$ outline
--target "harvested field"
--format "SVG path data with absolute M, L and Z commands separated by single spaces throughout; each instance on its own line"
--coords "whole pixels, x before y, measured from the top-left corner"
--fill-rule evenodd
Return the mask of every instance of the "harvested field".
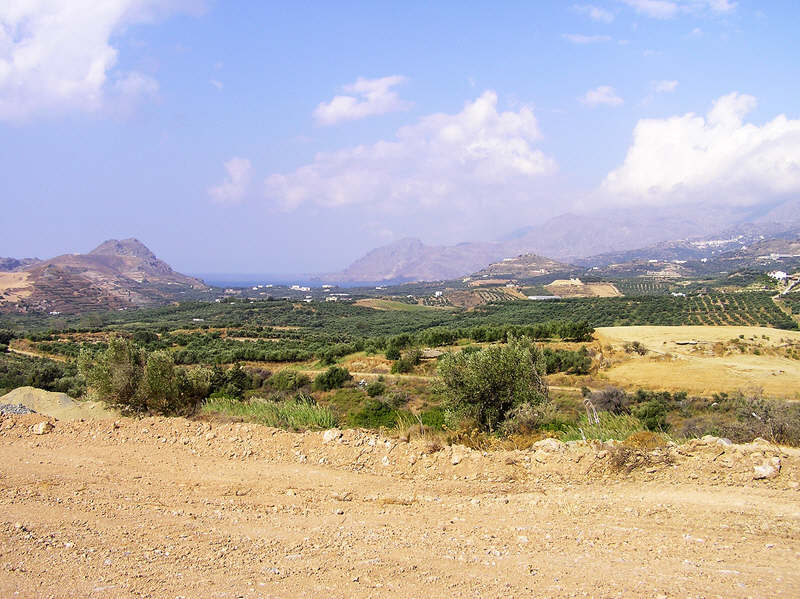
M 605 327 L 597 329 L 597 336 L 601 345 L 613 347 L 620 352 L 625 343 L 639 341 L 649 352 L 644 356 L 633 356 L 602 372 L 609 382 L 625 386 L 676 391 L 682 390 L 701 395 L 759 388 L 772 397 L 797 398 L 800 390 L 800 360 L 786 356 L 792 347 L 800 348 L 800 332 L 758 327 L 724 326 L 632 326 L 628 327 Z
M 485 453 L 455 446 L 438 451 L 419 442 L 403 443 L 361 431 L 294 434 L 252 425 L 215 424 L 177 419 L 59 422 L 33 431 L 41 416 L 0 416 L 0 528 L 0 595 L 26 597 L 340 597 L 705 596 L 710 597 L 795 596 L 800 580 L 797 561 L 800 556 L 800 452 L 761 442 L 743 446 L 727 445 L 711 437 L 678 447 L 636 454 L 607 445 L 544 443 L 528 451 Z M 755 480 L 759 467 L 772 477 Z
M 552 282 L 544 287 L 554 295 L 566 298 L 577 298 L 581 297 L 585 298 L 598 297 L 620 297 L 623 295 L 612 283 L 586 283 L 569 280 L 560 279 Z

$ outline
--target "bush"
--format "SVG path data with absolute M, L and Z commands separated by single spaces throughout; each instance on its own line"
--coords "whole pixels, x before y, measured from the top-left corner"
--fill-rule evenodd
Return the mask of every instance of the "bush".
M 213 373 L 204 368 L 186 372 L 176 368 L 172 354 L 165 350 L 158 350 L 149 354 L 130 340 L 117 336 L 112 336 L 105 351 L 95 355 L 85 350 L 80 353 L 78 370 L 89 386 L 105 402 L 120 409 L 137 413 L 148 412 L 162 414 L 191 413 L 210 390 Z
M 666 419 L 667 413 L 667 407 L 662 401 L 656 400 L 649 400 L 633 408 L 632 412 L 642 423 L 649 431 L 664 431 L 668 430 L 669 426 Z
M 118 336 L 112 336 L 109 340 L 107 349 L 96 357 L 86 349 L 82 351 L 79 358 L 79 370 L 91 389 L 98 393 L 103 400 L 111 405 L 136 412 L 147 411 L 146 397 L 142 392 L 141 382 L 144 375 L 144 369 L 147 358 L 145 351 L 129 340 Z
M 411 372 L 415 366 L 421 362 L 422 352 L 417 349 L 408 352 L 404 355 L 392 365 L 391 372 L 396 374 L 398 373 L 402 374 Z
M 394 346 L 391 346 L 386 350 L 385 355 L 386 359 L 391 360 L 398 360 L 401 356 L 400 349 Z
M 626 353 L 636 353 L 639 355 L 646 355 L 648 352 L 647 348 L 638 341 L 631 342 L 626 342 L 623 347 Z
M 368 400 L 360 410 L 352 414 L 349 419 L 349 424 L 355 427 L 364 428 L 391 428 L 397 423 L 398 413 L 388 403 L 378 400 Z
M 481 430 L 493 431 L 508 415 L 511 410 L 522 404 L 539 405 L 548 401 L 548 389 L 544 380 L 545 366 L 542 352 L 529 338 L 523 337 L 518 339 L 510 338 L 506 345 L 492 346 L 473 354 L 448 354 L 439 363 L 439 369 L 448 417 L 457 425 L 472 423 Z
M 614 414 L 626 414 L 630 413 L 631 398 L 624 390 L 614 387 L 608 387 L 600 391 L 593 392 L 589 395 L 589 399 L 597 410 L 610 412 Z
M 376 380 L 370 383 L 366 387 L 366 392 L 369 397 L 376 397 L 384 394 L 386 390 L 386 386 L 384 382 Z
M 273 389 L 281 391 L 295 391 L 310 384 L 311 380 L 307 375 L 296 370 L 290 369 L 284 369 L 273 375 L 269 380 L 269 384 Z
M 347 369 L 337 366 L 331 366 L 328 370 L 315 376 L 313 388 L 316 390 L 325 391 L 340 388 L 348 381 L 352 380 L 352 376 Z

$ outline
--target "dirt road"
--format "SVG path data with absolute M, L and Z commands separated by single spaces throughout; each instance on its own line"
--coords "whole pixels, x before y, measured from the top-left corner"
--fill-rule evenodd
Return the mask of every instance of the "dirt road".
M 325 442 L 322 433 L 293 434 L 252 425 L 199 423 L 180 419 L 56 422 L 53 431 L 37 436 L 30 428 L 43 418 L 32 415 L 0 418 L 0 597 L 695 597 L 796 597 L 800 582 L 800 454 L 764 443 L 729 447 L 711 438 L 653 454 L 652 462 L 629 472 L 613 463 L 614 447 L 551 443 L 534 450 L 485 454 L 459 447 L 436 451 L 420 442 L 403 443 L 355 430 Z M 775 478 L 753 481 L 754 467 L 766 462 L 781 465 Z

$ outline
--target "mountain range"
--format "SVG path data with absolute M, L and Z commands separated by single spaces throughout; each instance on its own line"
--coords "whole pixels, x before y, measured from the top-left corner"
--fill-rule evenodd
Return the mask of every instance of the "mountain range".
M 584 266 L 605 265 L 639 259 L 689 259 L 710 257 L 768 237 L 789 236 L 800 232 L 800 200 L 791 200 L 767 209 L 743 208 L 706 208 L 698 210 L 681 207 L 660 208 L 636 207 L 606 211 L 601 214 L 564 214 L 537 225 L 522 228 L 500 240 L 489 242 L 466 242 L 453 245 L 428 245 L 415 238 L 406 238 L 372 250 L 340 272 L 325 275 L 320 279 L 345 284 L 391 283 L 444 280 L 463 277 L 509 257 L 533 254 L 566 263 Z
M 159 259 L 146 246 L 136 239 L 112 240 L 104 242 L 87 254 L 65 254 L 47 260 L 0 258 L 0 311 L 77 312 L 95 309 L 117 309 L 165 302 L 186 297 L 187 293 L 204 291 L 208 288 L 201 280 L 175 272 L 169 265 Z

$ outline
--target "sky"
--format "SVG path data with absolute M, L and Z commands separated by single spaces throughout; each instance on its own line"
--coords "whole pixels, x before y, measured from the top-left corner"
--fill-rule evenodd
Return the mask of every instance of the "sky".
M 187 273 L 300 273 L 336 271 L 373 248 L 411 235 L 431 244 L 494 240 L 558 214 L 644 206 L 765 205 L 800 195 L 800 3 L 792 1 L 692 0 L 352 2 L 265 2 L 189 0 L 3 0 L 0 9 L 0 256 L 47 258 L 62 253 L 88 251 L 107 238 L 137 237 L 176 269 Z

